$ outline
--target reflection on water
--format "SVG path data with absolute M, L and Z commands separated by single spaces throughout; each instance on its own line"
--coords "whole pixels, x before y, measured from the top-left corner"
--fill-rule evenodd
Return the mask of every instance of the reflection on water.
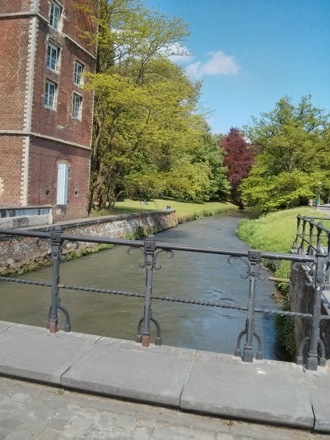
M 248 280 L 243 280 L 241 276 L 246 274 L 246 266 L 241 260 L 234 260 L 229 265 L 226 256 L 211 255 L 176 251 L 171 259 L 165 252 L 158 255 L 158 261 L 162 267 L 159 271 L 154 271 L 153 295 L 173 297 L 194 301 L 205 301 L 247 307 Z M 154 300 L 153 305 L 153 315 L 160 322 L 163 344 L 233 354 L 238 335 L 245 327 L 246 312 L 228 309 Z M 143 299 L 89 292 L 71 291 L 62 289 L 61 300 L 70 313 L 73 331 L 134 340 L 136 335 L 137 324 L 143 313 Z M 113 250 L 105 251 L 61 264 L 61 283 L 138 293 L 144 293 L 145 271 L 137 266 L 142 259 L 141 253 L 136 249 L 131 256 L 127 254 L 127 247 L 117 247 Z M 199 220 L 181 225 L 176 228 L 157 234 L 157 240 L 195 246 L 244 250 L 248 247 L 234 235 L 240 216 L 238 212 Z M 0 282 L 0 320 L 45 326 L 50 302 L 50 288 L 5 282 Z M 269 358 L 277 358 L 273 316 L 257 314 L 256 331 L 262 338 L 264 345 L 264 357 Z M 257 307 L 272 309 L 278 308 L 272 298 L 274 284 L 268 280 L 266 275 L 265 280 L 257 283 Z M 51 282 L 51 267 L 23 275 L 25 279 Z

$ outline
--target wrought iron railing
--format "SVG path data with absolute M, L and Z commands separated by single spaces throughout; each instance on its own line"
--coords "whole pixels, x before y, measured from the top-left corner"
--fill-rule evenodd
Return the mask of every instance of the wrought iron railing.
M 299 214 L 297 216 L 297 224 L 296 237 L 292 247 L 293 252 L 297 253 L 310 255 L 315 254 L 324 254 L 328 256 L 330 255 L 330 218 L 303 216 Z M 318 222 L 315 220 L 321 220 Z
M 296 253 L 309 255 L 320 254 L 330 256 L 330 218 L 320 217 L 314 217 L 304 216 L 297 214 L 297 222 L 296 237 L 292 247 L 292 252 Z M 325 286 L 328 291 L 330 288 L 329 271 L 326 271 Z
M 145 240 L 128 240 L 66 234 L 58 225 L 47 232 L 14 230 L 6 230 L 0 229 L 0 233 L 9 236 L 24 236 L 37 238 L 36 245 L 45 240 L 48 244 L 50 251 L 49 255 L 53 261 L 52 274 L 52 281 L 48 283 L 1 276 L 0 280 L 42 286 L 49 286 L 51 290 L 51 303 L 49 309 L 47 326 L 52 333 L 56 333 L 59 329 L 59 313 L 63 313 L 65 318 L 63 330 L 67 332 L 71 331 L 70 313 L 61 302 L 60 295 L 60 289 L 77 290 L 142 298 L 144 300 L 143 313 L 138 323 L 136 341 L 146 348 L 150 345 L 151 327 L 153 323 L 156 328 L 156 334 L 155 345 L 162 345 L 160 321 L 153 315 L 152 302 L 157 300 L 237 310 L 246 312 L 245 326 L 238 335 L 235 351 L 235 356 L 240 356 L 244 362 L 252 362 L 254 358 L 254 346 L 257 345 L 255 359 L 263 359 L 262 338 L 257 334 L 255 326 L 255 317 L 257 313 L 296 317 L 309 320 L 311 324 L 311 336 L 302 342 L 308 345 L 308 352 L 306 363 L 308 369 L 316 370 L 318 365 L 324 366 L 326 362 L 324 344 L 320 338 L 320 321 L 330 317 L 321 313 L 321 292 L 324 287 L 329 267 L 329 253 L 320 252 L 320 247 L 309 244 L 309 253 L 303 252 L 305 242 L 309 242 L 304 232 L 298 231 L 294 247 L 300 251 L 293 254 L 283 254 L 250 250 L 240 251 L 216 248 L 208 248 L 188 246 L 157 241 L 153 235 L 149 235 Z M 160 252 L 166 252 L 169 257 L 173 257 L 175 252 L 183 251 L 204 254 L 214 254 L 228 256 L 228 262 L 232 263 L 237 258 L 246 264 L 246 273 L 241 277 L 249 283 L 247 303 L 246 308 L 226 303 L 201 301 L 164 296 L 153 296 L 153 271 L 161 269 L 156 260 Z M 61 284 L 60 279 L 60 265 L 64 249 L 68 247 L 79 247 L 79 242 L 87 242 L 101 244 L 126 246 L 131 254 L 135 249 L 140 251 L 143 256 L 143 262 L 141 266 L 146 271 L 144 290 L 144 294 L 107 289 Z M 313 313 L 304 313 L 256 308 L 256 288 L 257 282 L 262 280 L 261 269 L 265 262 L 278 262 L 282 260 L 291 261 L 293 266 L 302 265 L 307 265 L 310 269 L 315 296 Z

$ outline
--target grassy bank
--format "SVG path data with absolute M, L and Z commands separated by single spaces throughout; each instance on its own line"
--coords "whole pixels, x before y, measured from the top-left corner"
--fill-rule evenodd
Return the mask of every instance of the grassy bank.
M 242 220 L 239 225 L 237 232 L 237 235 L 244 240 L 252 247 L 256 249 L 273 252 L 282 252 L 286 253 L 290 252 L 292 244 L 295 238 L 297 222 L 297 215 L 299 214 L 310 217 L 330 219 L 330 216 L 321 211 L 317 211 L 308 207 L 300 207 L 298 208 L 271 213 L 254 220 Z
M 252 248 L 268 252 L 290 253 L 292 245 L 296 236 L 297 218 L 298 214 L 309 216 L 329 218 L 329 216 L 320 211 L 316 211 L 308 207 L 300 207 L 298 208 L 271 213 L 256 220 L 245 220 L 241 221 L 236 232 L 239 238 L 247 242 Z M 281 278 L 288 278 L 290 274 L 290 270 L 291 266 L 290 262 L 283 261 L 280 268 L 275 269 L 275 276 Z M 286 292 L 288 285 L 283 283 L 279 283 L 280 290 Z
M 231 203 L 219 202 L 190 203 L 171 200 L 157 199 L 148 201 L 146 205 L 141 205 L 140 201 L 126 199 L 126 200 L 117 202 L 114 209 L 114 214 L 117 214 L 133 212 L 140 212 L 148 210 L 165 210 L 168 205 L 171 209 L 175 209 L 179 223 L 183 223 L 189 221 L 226 212 L 230 210 L 239 209 Z
M 297 214 L 313 217 L 324 217 L 328 219 L 325 225 L 330 227 L 330 217 L 320 211 L 306 207 L 299 208 L 272 213 L 255 220 L 245 220 L 241 221 L 236 232 L 239 238 L 247 242 L 252 248 L 268 252 L 290 253 L 296 235 L 297 219 Z M 277 333 L 278 341 L 288 354 L 289 359 L 293 359 L 296 349 L 294 335 L 294 323 L 291 317 L 277 316 L 275 322 Z M 291 262 L 286 261 L 282 261 L 280 267 L 272 267 L 276 277 L 289 279 L 291 268 Z M 278 282 L 277 287 L 285 296 L 288 292 L 289 284 L 284 282 Z M 289 301 L 286 298 L 283 303 L 283 310 L 291 310 Z

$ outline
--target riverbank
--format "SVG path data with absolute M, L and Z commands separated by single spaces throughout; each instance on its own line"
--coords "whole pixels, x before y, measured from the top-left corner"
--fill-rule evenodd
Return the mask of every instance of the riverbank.
M 61 227 L 65 233 L 77 236 L 83 236 L 126 239 L 136 239 L 174 227 L 178 224 L 177 216 L 173 210 L 162 211 L 144 212 L 74 220 L 56 223 L 56 226 Z M 38 240 L 34 237 L 22 237 L 3 235 L 1 239 L 0 266 L 0 275 L 21 274 L 41 267 L 50 264 L 52 260 L 48 258 L 50 251 L 50 245 L 49 240 Z M 91 242 L 81 242 L 77 239 L 77 244 L 73 243 L 63 249 L 66 259 L 70 259 L 96 252 L 110 246 Z M 55 225 L 39 228 L 27 228 L 28 231 L 49 232 Z M 7 230 L 1 230 L 4 234 Z
M 328 228 L 330 227 L 329 211 L 319 211 L 309 207 L 299 207 L 294 209 L 280 211 L 262 216 L 255 220 L 244 220 L 240 223 L 236 232 L 237 236 L 248 243 L 252 248 L 267 252 L 290 253 L 296 233 L 297 227 L 297 214 L 304 216 L 314 218 L 316 222 L 321 221 L 324 226 Z M 308 306 L 305 300 L 311 295 L 304 293 L 302 302 L 299 307 L 292 304 L 292 278 L 290 285 L 291 269 L 291 262 L 282 260 L 279 266 L 274 264 L 270 266 L 274 273 L 274 279 L 277 288 L 283 296 L 282 309 L 286 311 L 301 309 L 301 304 L 304 304 L 303 309 L 307 310 Z M 277 316 L 275 321 L 279 344 L 288 353 L 289 359 L 293 359 L 298 353 L 297 342 L 303 337 L 295 338 L 295 324 L 291 317 L 284 316 Z M 305 281 L 301 284 L 305 285 Z M 307 332 L 306 328 L 303 332 Z
M 197 203 L 181 202 L 176 200 L 164 199 L 154 199 L 143 203 L 143 202 L 137 200 L 125 199 L 125 200 L 116 202 L 113 213 L 114 215 L 130 213 L 135 213 L 149 211 L 165 210 L 169 207 L 176 212 L 177 219 L 179 224 L 194 220 L 227 212 L 235 210 L 238 210 L 238 207 L 228 202 L 207 202 Z M 94 212 L 92 216 L 106 215 L 105 211 L 100 212 Z
M 325 226 L 330 227 L 329 215 L 327 213 L 306 207 L 299 207 L 297 208 L 279 211 L 262 216 L 257 219 L 246 219 L 241 221 L 238 226 L 236 233 L 239 238 L 247 243 L 251 248 L 269 252 L 290 253 L 292 245 L 296 235 L 297 221 L 297 214 L 310 217 L 327 219 Z M 273 266 L 274 276 L 279 279 L 289 279 L 291 267 L 291 262 L 282 261 L 279 267 Z M 288 282 L 279 281 L 277 284 L 278 289 L 285 294 L 288 292 Z
M 127 200 L 118 202 L 113 215 L 99 215 L 103 213 L 95 213 L 92 217 L 60 222 L 50 226 L 29 227 L 24 229 L 35 231 L 48 231 L 55 226 L 59 226 L 68 233 L 74 235 L 85 235 L 111 238 L 132 239 L 139 239 L 153 233 L 157 233 L 167 229 L 175 227 L 179 224 L 214 215 L 227 212 L 238 208 L 230 203 L 211 202 L 199 203 L 187 203 L 157 199 L 141 205 L 140 201 Z M 50 248 L 44 240 L 37 247 L 35 238 L 12 238 L 4 237 L 1 242 L 0 265 L 0 276 L 26 273 L 52 263 L 47 257 Z M 79 247 L 70 249 L 66 253 L 66 260 L 76 258 L 113 247 L 94 243 L 79 243 Z

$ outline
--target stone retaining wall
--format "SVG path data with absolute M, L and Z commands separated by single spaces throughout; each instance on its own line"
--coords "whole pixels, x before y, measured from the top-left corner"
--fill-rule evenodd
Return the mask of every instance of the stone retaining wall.
M 156 233 L 177 226 L 178 223 L 175 211 L 153 211 L 147 212 L 130 214 L 116 215 L 99 218 L 90 218 L 77 221 L 72 221 L 57 223 L 64 229 L 66 234 L 91 236 L 95 237 L 118 238 L 124 238 L 128 239 L 146 236 L 151 233 Z M 50 249 L 48 243 L 42 240 L 38 242 L 36 238 L 30 237 L 17 237 L 13 238 L 0 236 L 0 274 L 3 275 L 22 271 L 40 266 L 47 263 L 46 257 Z M 78 254 L 87 249 L 91 251 L 99 244 L 80 242 L 78 250 L 75 252 Z M 29 230 L 49 231 L 50 227 L 41 228 L 30 228 Z M 74 247 L 72 246 L 68 249 L 73 251 Z
M 291 310 L 297 312 L 312 314 L 314 305 L 314 288 L 311 284 L 312 280 L 308 273 L 307 268 L 298 264 L 296 269 L 292 269 L 290 278 L 289 299 L 291 306 Z M 310 337 L 311 327 L 311 319 L 294 318 L 295 324 L 294 326 L 295 330 L 295 340 L 298 354 L 300 342 L 306 337 Z M 322 320 L 320 327 L 321 338 L 325 344 L 326 354 L 326 359 L 330 359 L 330 320 Z M 330 310 L 326 310 L 326 305 L 324 302 L 323 307 L 322 314 L 328 314 Z

